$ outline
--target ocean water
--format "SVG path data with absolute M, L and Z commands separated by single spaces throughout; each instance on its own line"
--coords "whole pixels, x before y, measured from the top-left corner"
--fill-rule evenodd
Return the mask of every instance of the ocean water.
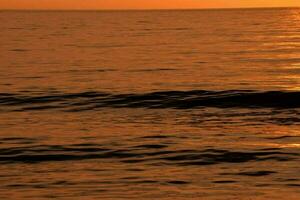
M 0 199 L 87 199 L 136 199 L 140 200 L 153 199 L 171 200 L 200 199 L 216 200 L 249 199 L 269 199 L 300 200 L 300 13 L 300 9 L 245 9 L 223 10 L 156 11 L 0 11 Z

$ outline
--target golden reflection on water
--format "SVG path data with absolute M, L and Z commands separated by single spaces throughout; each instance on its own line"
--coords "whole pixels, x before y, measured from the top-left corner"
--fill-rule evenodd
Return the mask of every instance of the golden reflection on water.
M 290 144 L 279 146 L 285 148 L 289 147 L 293 147 L 298 148 L 300 147 L 300 143 L 299 143 L 292 144 L 294 143 Z
M 9 67 L 0 69 L 3 77 L 0 81 L 1 88 L 8 92 L 23 90 L 46 90 L 71 91 L 94 90 L 126 92 L 136 91 L 143 92 L 152 90 L 181 90 L 202 89 L 207 90 L 240 89 L 276 90 L 297 88 L 299 83 L 293 77 L 298 73 L 278 74 L 281 70 L 293 65 L 299 63 L 299 18 L 298 11 L 285 10 L 281 11 L 277 10 L 257 13 L 257 18 L 241 19 L 243 12 L 247 15 L 252 13 L 247 11 L 227 13 L 222 21 L 219 20 L 219 12 L 187 12 L 183 14 L 174 12 L 154 16 L 152 12 L 117 12 L 112 19 L 109 13 L 94 12 L 89 14 L 83 14 L 74 12 L 66 13 L 48 13 L 46 17 L 39 13 L 24 14 L 11 12 L 1 18 L 2 31 L 0 35 L 0 40 L 4 41 L 0 48 L 4 53 L 1 61 L 3 65 Z M 277 13 L 272 19 L 267 16 Z M 180 23 L 175 23 L 179 15 Z M 207 14 L 210 19 L 207 24 Z
M 178 100 L 182 105 L 190 99 L 205 100 L 205 95 L 181 96 L 181 91 L 204 90 L 208 92 L 249 89 L 253 92 L 274 91 L 285 96 L 284 90 L 300 90 L 300 36 L 299 9 L 283 9 L 245 10 L 115 12 L 0 12 L 1 65 L 0 96 L 0 199 L 22 199 L 26 197 L 33 199 L 53 198 L 68 199 L 121 199 L 125 197 L 132 199 L 214 199 L 299 199 L 299 136 L 299 109 L 276 106 L 255 105 L 238 103 L 234 105 L 222 104 L 220 96 L 216 96 L 212 107 L 177 107 L 167 103 L 174 99 L 167 99 L 164 103 L 169 106 L 154 109 L 146 106 L 160 100 L 158 94 L 150 94 L 154 91 L 168 91 L 164 95 Z M 125 108 L 101 107 L 101 96 L 83 96 L 87 92 L 106 92 L 111 96 L 125 93 L 131 104 L 137 103 L 141 107 L 129 105 L 121 98 Z M 227 96 L 236 95 L 236 90 L 220 95 Z M 278 101 L 267 96 L 268 104 Z M 88 109 L 73 109 L 85 105 Z M 140 102 L 146 95 L 149 99 Z

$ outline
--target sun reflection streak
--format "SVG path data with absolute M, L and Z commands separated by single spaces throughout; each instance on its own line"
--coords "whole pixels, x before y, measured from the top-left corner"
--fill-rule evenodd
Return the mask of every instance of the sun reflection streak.
M 300 143 L 291 143 L 289 144 L 279 145 L 280 148 L 300 148 Z

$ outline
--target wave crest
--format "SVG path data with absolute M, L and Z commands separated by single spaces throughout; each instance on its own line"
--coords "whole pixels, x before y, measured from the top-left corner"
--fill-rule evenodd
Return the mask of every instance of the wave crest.
M 190 109 L 200 107 L 207 107 L 230 108 L 234 107 L 257 108 L 300 108 L 300 92 L 270 91 L 239 90 L 217 91 L 193 90 L 191 91 L 169 91 L 155 92 L 140 94 L 114 94 L 99 92 L 66 93 L 52 94 L 45 94 L 39 95 L 3 93 L 0 94 L 0 109 L 3 110 L 23 111 L 28 110 L 40 110 L 59 109 L 71 111 L 79 111 L 88 110 L 106 107 L 117 108 L 146 108 L 153 109 L 157 108 L 164 109 L 168 108 L 179 109 Z

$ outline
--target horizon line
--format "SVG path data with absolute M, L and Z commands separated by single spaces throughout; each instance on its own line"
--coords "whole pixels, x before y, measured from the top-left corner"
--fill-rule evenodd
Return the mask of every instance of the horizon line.
M 0 11 L 84 11 L 111 11 L 180 11 L 180 10 L 184 11 L 203 10 L 237 10 L 242 9 L 240 10 L 255 9 L 291 9 L 291 8 L 295 9 L 295 8 L 299 10 L 300 6 L 280 6 L 278 7 L 226 7 L 206 8 L 132 8 L 124 9 L 120 8 L 110 9 L 82 9 L 78 8 L 74 9 L 63 9 L 57 8 L 53 9 L 41 8 L 32 8 L 34 9 L 26 8 L 15 8 L 17 9 L 11 8 L 6 8 L 0 9 Z

